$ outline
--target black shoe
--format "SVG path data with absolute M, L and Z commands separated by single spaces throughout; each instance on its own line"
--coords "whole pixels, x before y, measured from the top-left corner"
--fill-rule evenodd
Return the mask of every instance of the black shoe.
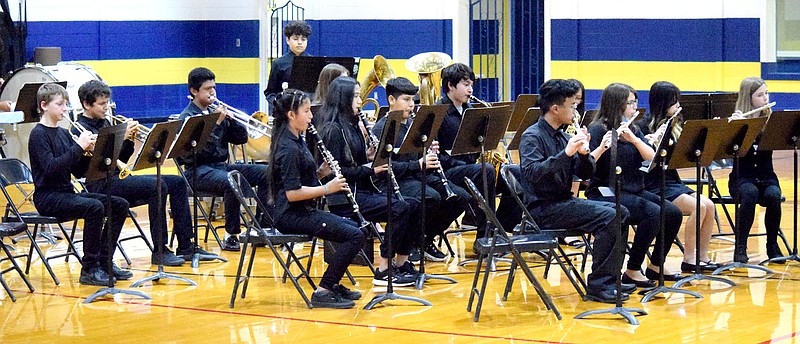
M 427 261 L 441 262 L 445 260 L 446 259 L 446 255 L 442 252 L 432 243 L 430 243 L 425 250 L 425 257 Z
M 613 289 L 603 290 L 598 291 L 592 290 L 588 290 L 586 295 L 586 299 L 590 301 L 600 302 L 605 303 L 616 303 L 617 290 Z M 625 301 L 629 299 L 629 295 L 623 292 L 620 296 L 621 297 L 621 301 Z
M 197 246 L 196 251 L 200 256 L 200 261 L 212 261 L 216 259 L 217 255 L 213 253 L 208 252 L 201 248 L 202 247 Z M 195 252 L 192 248 L 185 250 L 178 250 L 177 256 L 182 259 L 186 261 L 191 261 Z M 235 236 L 231 236 L 231 238 L 235 238 Z M 226 245 L 228 240 L 225 241 Z M 237 243 L 238 246 L 238 240 Z
M 327 308 L 344 309 L 353 308 L 356 304 L 351 300 L 345 299 L 340 295 L 334 291 L 326 290 L 322 290 L 320 291 L 316 291 L 312 294 L 311 301 L 313 308 Z
M 94 267 L 87 270 L 84 268 L 81 269 L 81 274 L 79 280 L 80 284 L 86 285 L 103 286 L 109 286 L 109 276 L 104 269 L 98 267 Z
M 641 281 L 635 280 L 624 274 L 623 273 L 622 280 L 621 278 L 622 283 L 633 284 L 640 288 L 652 288 L 656 286 L 655 282 L 649 279 L 644 281 Z
M 120 269 L 116 264 L 112 264 L 112 266 L 113 274 L 116 280 L 128 280 L 132 278 L 133 277 L 133 273 L 129 271 Z
M 232 235 L 227 238 L 224 241 L 222 246 L 222 250 L 229 251 L 236 251 L 236 252 L 240 251 L 240 243 L 238 235 Z
M 402 274 L 393 274 L 392 285 L 400 287 L 405 286 L 409 286 L 413 285 L 416 281 L 416 277 L 411 276 L 404 273 Z M 380 271 L 379 269 L 376 269 L 374 274 L 373 285 L 382 286 L 387 286 L 389 281 L 388 276 L 388 269 L 384 271 Z
M 332 286 L 331 290 L 339 295 L 343 298 L 349 300 L 358 300 L 362 297 L 361 293 L 357 291 L 353 291 L 339 284 Z
M 700 264 L 700 271 L 703 272 L 713 271 L 720 267 L 717 263 L 710 262 L 702 262 L 705 264 Z M 697 265 L 683 262 L 681 264 L 681 271 L 688 273 L 694 273 Z
M 646 268 L 645 272 L 645 276 L 649 279 L 656 281 L 659 279 L 659 273 L 649 268 Z M 682 274 L 664 274 L 664 281 L 677 281 L 681 280 L 684 276 L 680 275 Z
M 742 245 L 737 245 L 736 244 L 733 258 L 734 262 L 745 263 L 749 262 L 749 258 L 746 251 L 746 246 Z
M 629 294 L 633 292 L 637 289 L 637 286 L 635 284 L 621 283 L 621 290 L 623 293 L 627 293 Z
M 415 268 L 414 264 L 409 261 L 406 261 L 406 262 L 395 270 L 396 274 L 400 275 L 405 274 L 411 276 L 416 280 L 416 279 L 419 275 L 419 271 Z
M 420 261 L 421 257 L 420 251 L 418 247 L 415 247 L 411 249 L 408 260 L 412 262 L 418 263 Z
M 777 243 L 777 242 L 773 243 L 767 243 L 766 247 L 767 255 L 769 259 L 784 257 Z M 779 264 L 784 264 L 786 260 L 777 260 L 772 262 L 772 263 Z
M 151 258 L 151 262 L 153 265 L 157 265 L 170 266 L 182 266 L 185 261 L 183 258 L 176 256 L 173 252 L 166 248 L 163 248 L 163 252 L 160 256 L 157 252 L 153 254 Z

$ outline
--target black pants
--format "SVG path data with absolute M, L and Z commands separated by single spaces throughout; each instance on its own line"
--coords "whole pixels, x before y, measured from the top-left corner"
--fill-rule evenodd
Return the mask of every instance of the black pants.
M 391 219 L 392 228 L 387 230 L 391 232 L 391 242 L 392 252 L 399 255 L 408 255 L 416 239 L 419 235 L 418 231 L 419 227 L 410 225 L 409 219 L 412 214 L 416 214 L 416 210 L 407 201 L 401 201 L 393 196 L 390 216 L 388 203 L 386 194 L 373 191 L 362 190 L 358 190 L 355 195 L 356 202 L 359 204 L 360 211 L 366 220 L 376 222 L 386 222 L 391 215 Z M 340 216 L 352 217 L 352 207 L 347 204 L 340 205 L 328 206 L 331 212 Z M 385 241 L 380 245 L 381 257 L 389 259 L 393 257 L 389 253 L 389 248 Z
M 621 205 L 621 228 L 613 228 L 612 223 L 616 213 L 614 203 L 573 198 L 568 200 L 557 202 L 544 202 L 531 208 L 531 212 L 541 228 L 566 229 L 580 229 L 595 236 L 592 251 L 592 270 L 587 279 L 588 289 L 597 291 L 614 289 L 617 276 L 619 276 L 624 258 L 624 247 L 616 244 L 627 240 L 628 219 L 630 215 L 627 208 Z
M 633 193 L 622 191 L 620 203 L 630 211 L 630 224 L 637 225 L 635 236 L 629 254 L 630 258 L 627 264 L 627 270 L 641 270 L 645 255 L 650 245 L 657 236 L 659 228 L 660 208 L 660 197 L 654 193 L 643 191 Z M 665 208 L 664 241 L 656 240 L 655 246 L 652 256 L 652 264 L 660 264 L 668 254 L 680 228 L 683 215 L 679 208 L 670 202 L 665 202 Z M 591 199 L 613 202 L 614 197 L 597 197 L 595 193 L 591 193 L 586 196 Z
M 354 221 L 329 213 L 314 209 L 307 213 L 300 214 L 290 211 L 280 214 L 276 221 L 276 226 L 282 233 L 291 234 L 308 234 L 332 242 L 339 243 L 333 258 L 324 273 L 320 282 L 321 287 L 328 289 L 339 283 L 350 263 L 364 245 L 366 236 Z
M 741 241 L 746 244 L 747 239 L 755 218 L 755 208 L 756 204 L 760 205 L 765 208 L 765 224 L 767 236 L 767 244 L 776 244 L 782 214 L 780 206 L 781 200 L 781 191 L 779 186 L 773 184 L 754 181 L 743 181 L 739 183 L 738 188 L 729 188 L 732 195 L 738 194 L 740 203 L 735 231 L 737 243 Z
M 489 163 L 485 164 L 486 172 L 486 178 L 488 189 L 488 195 L 484 194 L 483 182 L 482 175 L 481 164 L 472 164 L 457 166 L 446 170 L 445 174 L 451 185 L 455 185 L 467 190 L 467 187 L 464 178 L 470 179 L 475 185 L 486 200 L 491 208 L 495 210 L 495 179 L 494 166 Z M 486 216 L 480 209 L 475 201 L 470 196 L 470 203 L 475 214 L 475 222 L 478 227 L 478 231 L 476 235 L 476 239 L 484 236 L 486 227 Z
M 229 184 L 227 178 L 227 173 L 234 170 L 238 170 L 250 184 L 258 189 L 257 196 L 266 206 L 269 194 L 267 176 L 267 165 L 255 164 L 237 164 L 217 163 L 197 166 L 196 172 L 196 181 L 193 181 L 195 170 L 188 166 L 186 172 L 186 176 L 190 184 L 195 189 L 199 191 L 208 191 L 224 195 L 225 221 L 225 228 L 227 233 L 232 234 L 238 234 L 241 232 L 240 225 L 241 221 L 240 216 L 240 204 Z
M 159 210 L 157 203 L 157 175 L 130 176 L 120 180 L 116 174 L 109 180 L 107 189 L 105 188 L 106 183 L 102 181 L 87 184 L 87 188 L 90 192 L 99 193 L 104 193 L 108 190 L 111 194 L 125 199 L 130 205 L 135 206 L 147 204 L 151 234 L 156 248 L 166 245 L 168 235 L 167 230 L 166 207 L 168 198 L 171 205 L 173 221 L 173 231 L 178 239 L 178 251 L 187 251 L 192 249 L 192 241 L 193 235 L 191 217 L 188 201 L 188 191 L 185 181 L 178 175 L 162 175 L 161 198 L 162 206 Z
M 428 210 L 426 214 L 426 240 L 425 244 L 430 244 L 436 235 L 442 235 L 447 228 L 463 213 L 469 210 L 469 206 L 471 199 L 470 193 L 463 188 L 448 181 L 448 186 L 455 196 L 448 199 L 446 191 L 439 175 L 437 174 L 428 174 L 427 179 L 428 185 L 427 189 L 435 191 L 439 199 L 439 206 L 433 211 Z M 430 194 L 430 191 L 425 192 Z
M 83 251 L 82 264 L 86 270 L 96 267 L 105 268 L 112 257 L 112 253 L 120 234 L 128 212 L 128 203 L 125 199 L 114 196 L 110 196 L 111 211 L 109 220 L 103 229 L 103 224 L 106 213 L 105 203 L 107 199 L 106 195 L 86 192 L 80 193 L 70 193 L 56 192 L 45 193 L 35 192 L 34 197 L 34 202 L 37 210 L 41 215 L 55 217 L 61 222 L 70 221 L 76 219 L 84 219 Z

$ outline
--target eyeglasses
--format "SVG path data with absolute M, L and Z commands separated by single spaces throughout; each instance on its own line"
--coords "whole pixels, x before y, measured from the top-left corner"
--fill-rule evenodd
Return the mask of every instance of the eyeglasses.
M 627 105 L 630 106 L 636 107 L 638 104 L 638 100 L 629 100 L 631 101 L 627 101 Z

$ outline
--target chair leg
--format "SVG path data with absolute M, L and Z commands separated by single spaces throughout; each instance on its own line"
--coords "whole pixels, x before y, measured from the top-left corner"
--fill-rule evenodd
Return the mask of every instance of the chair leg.
M 27 275 L 29 272 L 30 263 L 32 258 L 33 251 L 36 251 L 45 267 L 56 285 L 60 285 L 60 282 L 53 271 L 48 261 L 38 245 L 34 240 L 35 235 L 26 230 L 26 234 L 31 242 L 31 246 L 29 249 L 25 273 Z M 38 229 L 38 225 L 34 225 L 34 233 Z
M 537 292 L 542 300 L 545 304 L 548 309 L 552 310 L 555 315 L 556 315 L 557 319 L 561 320 L 562 316 L 552 301 L 547 293 L 532 272 L 529 267 L 525 262 L 520 253 L 516 249 L 512 249 L 512 251 L 514 258 L 522 268 L 525 274 L 528 279 L 534 286 Z
M 301 271 L 301 272 L 296 279 L 299 279 L 299 277 L 305 277 L 305 278 L 312 288 L 312 289 L 316 290 L 317 286 L 316 285 L 311 278 L 309 273 L 302 265 L 299 258 L 295 254 L 292 247 L 288 244 L 284 244 L 290 256 L 292 256 L 295 263 Z M 287 267 L 291 267 L 291 264 L 287 264 L 286 263 Z
M 582 300 L 585 296 L 584 291 L 587 288 L 585 283 L 575 267 L 568 258 L 563 250 L 560 246 L 557 246 L 559 252 L 557 253 L 550 249 L 550 255 L 554 257 L 561 268 L 570 281 L 573 286 L 579 294 Z M 560 258 L 563 257 L 564 261 Z
M 31 293 L 35 290 L 23 272 L 16 260 L 17 257 L 24 256 L 22 255 L 14 256 L 10 251 L 7 246 L 0 241 L 0 244 L 2 244 L 2 249 L 5 253 L 9 259 L 12 266 L 9 270 L 13 269 L 19 274 L 28 288 Z M 0 274 L 0 278 L 2 278 L 2 274 Z
M 482 282 L 478 296 L 477 304 L 475 308 L 474 322 L 479 322 L 480 313 L 482 306 L 483 298 L 484 300 L 486 286 L 488 283 L 488 279 L 489 275 L 492 270 L 492 262 L 494 255 L 493 250 L 490 250 L 487 256 L 487 261 Z
M 234 308 L 237 292 L 239 287 L 242 282 L 242 279 L 248 280 L 249 276 L 242 276 L 242 271 L 243 267 L 248 244 L 247 241 L 248 236 L 246 234 L 244 245 L 241 250 L 240 257 L 235 280 L 234 284 L 229 305 L 229 308 Z M 255 250 L 255 247 L 252 248 Z
M 300 294 L 303 299 L 306 303 L 308 308 L 312 310 L 313 306 L 300 285 L 297 279 L 290 273 L 289 277 L 296 289 Z M 268 245 L 274 256 L 276 260 L 277 260 L 284 270 L 289 270 L 289 267 L 287 266 L 279 253 L 272 244 L 268 243 Z
M 3 277 L 1 272 L 0 274 L 0 285 L 4 288 L 6 292 L 9 296 L 11 298 L 12 302 L 16 302 L 17 300 L 11 289 L 8 285 L 4 278 Z
M 515 278 L 515 270 L 516 272 L 517 265 L 516 261 L 512 261 L 510 268 L 508 277 L 506 285 L 504 291 L 502 299 L 503 301 L 507 301 L 507 297 L 511 290 L 512 289 Z M 548 260 L 548 264 L 549 266 L 549 262 Z
M 116 244 L 116 246 L 118 250 L 121 254 L 126 262 L 127 265 L 130 266 L 132 265 L 132 261 L 130 259 L 122 246 L 119 241 Z
M 480 276 L 481 266 L 483 262 L 485 255 L 479 254 L 477 261 L 477 265 L 476 269 L 474 273 L 472 284 L 470 288 L 470 295 L 467 307 L 467 311 L 471 311 L 475 295 L 478 292 L 476 288 L 478 280 Z
M 244 282 L 242 290 L 241 298 L 245 298 L 247 289 L 249 285 L 249 281 L 251 276 L 252 276 L 252 270 L 255 258 L 256 250 L 256 246 L 253 244 L 251 244 L 252 248 L 251 250 L 250 257 L 246 274 L 247 278 Z

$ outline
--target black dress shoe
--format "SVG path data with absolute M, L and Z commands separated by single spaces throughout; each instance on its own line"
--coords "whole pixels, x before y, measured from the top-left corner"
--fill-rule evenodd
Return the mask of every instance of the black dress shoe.
M 777 243 L 778 242 L 774 243 L 768 243 L 766 246 L 766 250 L 768 258 L 771 259 L 783 257 L 783 255 Z M 776 260 L 771 263 L 780 264 L 784 264 L 786 260 Z
M 634 292 L 637 288 L 638 287 L 634 284 L 623 283 L 622 282 L 621 287 L 622 292 L 630 294 L 630 293 Z
M 623 274 L 622 279 L 622 283 L 633 284 L 640 288 L 652 288 L 656 286 L 655 282 L 649 279 L 645 281 L 638 281 L 631 278 L 626 275 Z
M 710 261 L 708 262 L 703 262 L 706 264 L 701 264 L 700 267 L 700 271 L 703 272 L 713 271 L 720 267 L 719 266 L 719 265 Z M 694 273 L 696 270 L 696 265 L 684 262 L 682 262 L 681 265 L 681 271 L 683 272 L 690 273 Z
M 656 281 L 659 279 L 659 273 L 649 268 L 648 267 L 645 271 L 645 276 L 649 279 Z M 667 281 L 678 281 L 685 277 L 680 274 L 664 274 L 664 280 Z
M 600 302 L 607 303 L 616 303 L 617 290 L 613 289 L 608 290 L 602 290 L 598 291 L 592 290 L 588 290 L 586 295 L 586 299 L 590 301 Z M 629 295 L 624 292 L 620 294 L 621 301 L 625 301 L 629 299 Z

